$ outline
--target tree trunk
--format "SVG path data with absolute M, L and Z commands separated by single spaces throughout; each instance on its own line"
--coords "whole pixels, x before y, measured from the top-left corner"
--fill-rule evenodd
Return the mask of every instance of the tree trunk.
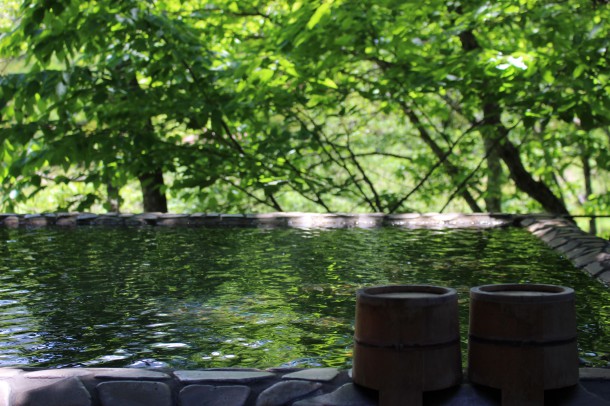
M 438 145 L 424 128 L 417 115 L 410 109 L 406 105 L 402 105 L 403 110 L 413 124 L 418 130 L 422 139 L 430 148 L 437 157 L 443 164 L 447 173 L 453 178 L 457 178 L 460 170 L 448 160 L 449 157 L 445 151 Z M 464 190 L 460 192 L 461 197 L 466 201 L 473 213 L 482 212 L 481 208 L 477 204 L 476 200 L 465 187 Z
M 487 153 L 487 182 L 485 202 L 487 211 L 498 213 L 502 212 L 502 170 L 501 161 L 493 139 L 485 135 L 484 138 L 484 146 Z
M 516 187 L 527 194 L 542 205 L 547 212 L 557 214 L 570 214 L 562 200 L 556 196 L 544 182 L 536 181 L 529 172 L 525 169 L 518 150 L 508 139 L 508 130 L 500 120 L 501 108 L 497 101 L 497 95 L 490 94 L 485 91 L 486 87 L 484 82 L 481 87 L 481 91 L 480 98 L 483 104 L 484 115 L 484 119 L 487 124 L 498 136 L 493 142 L 500 158 L 504 161 L 509 170 L 511 178 L 515 183 Z M 462 45 L 462 49 L 466 52 L 470 52 L 481 48 L 475 35 L 471 30 L 466 30 L 459 34 Z
M 544 182 L 534 180 L 530 173 L 526 170 L 521 160 L 518 150 L 510 141 L 506 140 L 499 145 L 499 154 L 509 169 L 511 177 L 519 189 L 526 193 L 535 200 L 540 203 L 547 212 L 555 214 L 561 214 L 570 215 L 563 202 L 556 196 Z
M 532 176 L 525 168 L 520 156 L 519 151 L 508 139 L 508 134 L 509 130 L 504 126 L 500 119 L 500 106 L 494 102 L 489 102 L 484 105 L 485 122 L 490 128 L 494 129 L 497 135 L 497 139 L 495 142 L 498 155 L 508 167 L 510 175 L 518 189 L 519 189 L 541 204 L 547 212 L 555 214 L 563 214 L 570 215 L 562 200 L 556 196 L 544 182 L 535 180 Z
M 583 171 L 585 187 L 585 195 L 582 204 L 584 205 L 589 198 L 593 194 L 592 181 L 592 174 L 589 155 L 583 147 L 581 158 L 583 165 Z M 589 230 L 590 234 L 595 235 L 597 234 L 596 225 L 596 220 L 594 216 L 589 219 Z
M 144 212 L 167 212 L 167 202 L 166 197 L 163 191 L 164 185 L 163 174 L 161 170 L 156 171 L 143 174 L 138 177 L 141 185 L 142 191 Z
M 113 186 L 111 182 L 108 182 L 106 185 L 107 194 L 106 207 L 109 212 L 113 212 L 117 213 L 121 211 L 120 210 L 121 199 L 118 187 Z

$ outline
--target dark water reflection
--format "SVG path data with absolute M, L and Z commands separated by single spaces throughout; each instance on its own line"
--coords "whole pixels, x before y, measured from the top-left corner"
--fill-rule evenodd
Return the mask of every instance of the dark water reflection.
M 355 291 L 362 286 L 381 284 L 427 283 L 455 287 L 460 295 L 463 339 L 466 340 L 469 287 L 488 283 L 519 282 L 551 283 L 575 287 L 577 294 L 581 358 L 590 365 L 607 366 L 610 349 L 610 292 L 573 267 L 525 231 L 517 229 L 472 230 L 408 230 L 388 228 L 373 230 L 313 230 L 96 228 L 79 227 L 74 229 L 0 230 L 0 366 L 19 365 L 54 367 L 69 366 L 118 366 L 169 365 L 175 368 L 246 366 L 267 367 L 280 365 L 350 367 L 355 297 Z

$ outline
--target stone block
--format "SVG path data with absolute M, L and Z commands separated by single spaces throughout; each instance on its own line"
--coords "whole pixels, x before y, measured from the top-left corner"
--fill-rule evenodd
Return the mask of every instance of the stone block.
M 293 406 L 320 406 L 324 405 L 343 406 L 352 406 L 356 405 L 361 406 L 377 406 L 377 396 L 372 395 L 372 394 L 357 387 L 353 383 L 349 383 L 342 386 L 336 390 L 328 394 L 323 395 L 303 400 L 293 403 Z
M 84 376 L 91 374 L 88 370 L 80 368 L 61 368 L 59 369 L 52 369 L 29 372 L 24 372 L 22 376 L 28 379 L 58 379 Z
M 597 276 L 597 280 L 598 279 L 604 283 L 610 285 L 610 271 L 605 271 L 603 272 Z
M 333 380 L 340 372 L 335 368 L 309 368 L 311 369 L 306 369 L 287 374 L 282 377 L 282 379 L 292 379 L 313 381 L 317 381 L 328 382 Z
M 189 370 L 174 371 L 174 375 L 183 383 L 208 382 L 241 383 L 252 382 L 275 377 L 275 374 L 269 372 L 259 371 L 249 371 L 239 370 Z
M 47 218 L 45 216 L 39 215 L 25 215 L 22 221 L 23 224 L 30 227 L 43 227 L 47 226 L 48 222 Z
M 91 368 L 86 370 L 94 375 L 93 376 L 98 379 L 127 380 L 144 380 L 148 381 L 153 380 L 166 380 L 171 378 L 170 375 L 163 372 L 156 371 L 140 368 Z
M 279 382 L 264 390 L 259 396 L 256 403 L 256 406 L 281 406 L 287 404 L 289 404 L 298 399 L 311 394 L 319 390 L 322 385 L 316 382 L 293 380 L 295 381 L 287 381 Z
M 603 253 L 597 252 L 594 251 L 575 258 L 569 258 L 572 259 L 575 266 L 580 268 L 581 267 L 588 265 L 595 262 L 601 262 L 604 260 L 603 255 Z
M 7 382 L 1 381 L 0 382 L 0 406 L 10 406 L 9 402 L 10 398 L 10 386 Z
M 75 216 L 67 216 L 63 217 L 60 217 L 57 219 L 55 224 L 58 226 L 65 227 L 73 227 L 77 225 L 77 220 Z
M 182 389 L 179 394 L 180 400 L 182 406 L 244 406 L 251 391 L 249 387 L 245 386 L 222 386 L 200 385 L 189 385 Z
M 579 375 L 580 379 L 587 380 L 607 380 L 610 386 L 610 369 L 602 368 L 579 368 Z
M 15 216 L 9 215 L 11 216 L 8 216 L 4 217 L 2 224 L 6 227 L 11 228 L 17 228 L 19 225 L 20 221 L 19 217 L 15 215 Z
M 606 263 L 600 262 L 594 262 L 589 264 L 584 267 L 584 270 L 592 276 L 596 276 L 604 272 L 609 271 L 610 271 L 610 262 Z
M 550 248 L 555 249 L 563 245 L 568 243 L 570 241 L 566 238 L 561 237 L 557 237 L 547 243 Z
M 116 381 L 112 382 L 105 382 L 98 384 L 97 389 L 102 406 L 172 406 L 172 401 L 171 390 L 167 384 L 160 382 L 122 381 Z
M 90 394 L 80 380 L 75 377 L 64 379 L 20 379 L 12 382 L 12 396 L 11 406 L 91 406 L 92 403 Z
M 120 226 L 124 225 L 125 221 L 124 219 L 116 215 L 101 215 L 96 218 L 97 219 L 92 220 L 92 224 L 98 225 L 109 226 Z
M 11 368 L 0 368 L 0 379 L 3 379 L 10 378 L 17 375 L 21 374 L 23 372 L 21 369 Z

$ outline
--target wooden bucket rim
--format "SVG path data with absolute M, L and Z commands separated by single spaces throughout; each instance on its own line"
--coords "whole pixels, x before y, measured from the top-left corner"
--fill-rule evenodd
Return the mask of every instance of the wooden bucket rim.
M 384 285 L 362 288 L 357 291 L 357 301 L 361 303 L 376 304 L 407 304 L 412 306 L 421 305 L 439 304 L 457 300 L 457 292 L 455 289 L 441 286 L 424 284 L 406 284 L 402 285 Z M 380 296 L 389 293 L 424 293 L 433 294 L 433 296 L 415 297 L 404 297 Z
M 502 303 L 541 303 L 556 302 L 570 300 L 574 299 L 574 290 L 571 288 L 557 285 L 545 284 L 525 284 L 513 283 L 511 284 L 493 284 L 474 287 L 470 289 L 470 296 L 471 300 L 479 300 Z M 528 292 L 528 295 L 519 295 L 518 292 Z M 508 294 L 502 292 L 512 292 Z

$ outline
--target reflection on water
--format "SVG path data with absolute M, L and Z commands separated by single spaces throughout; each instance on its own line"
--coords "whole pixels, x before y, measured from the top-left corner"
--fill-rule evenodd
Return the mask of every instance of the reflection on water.
M 170 366 L 176 368 L 247 366 L 334 366 L 342 368 L 350 367 L 356 289 L 369 285 L 417 283 L 435 284 L 457 288 L 460 299 L 463 344 L 465 349 L 469 287 L 491 283 L 529 282 L 565 285 L 576 288 L 579 324 L 579 342 L 583 362 L 597 366 L 608 365 L 610 346 L 610 292 L 573 267 L 525 231 L 517 229 L 467 230 L 408 230 L 388 228 L 372 230 L 314 230 L 98 228 L 79 227 L 74 229 L 0 230 L 0 366 Z

